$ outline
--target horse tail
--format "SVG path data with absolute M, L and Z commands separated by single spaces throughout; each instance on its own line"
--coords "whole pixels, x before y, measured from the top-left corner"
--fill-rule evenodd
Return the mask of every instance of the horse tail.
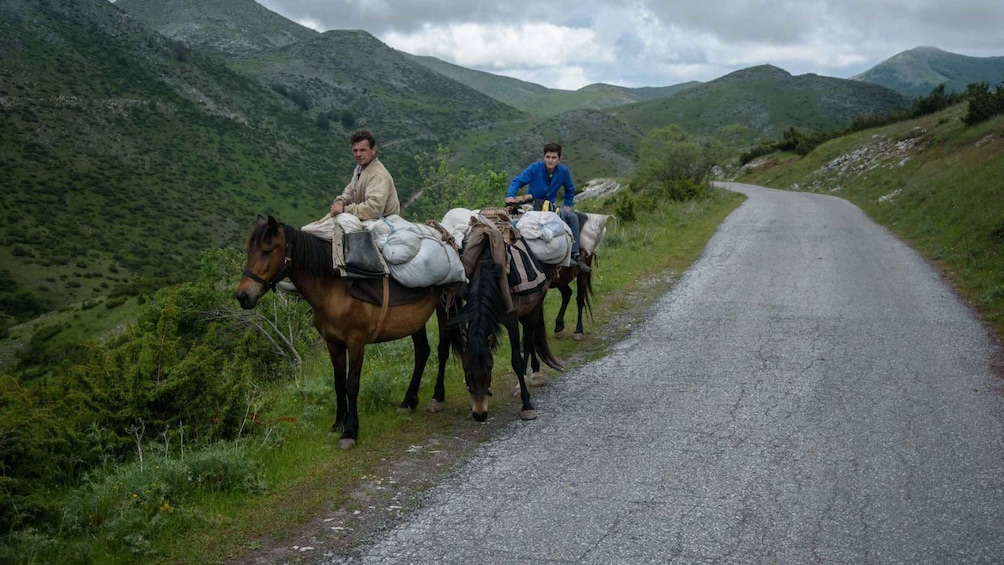
M 533 342 L 529 344 L 536 357 L 552 368 L 559 371 L 563 371 L 563 367 L 550 350 L 546 335 L 547 331 L 544 319 L 544 314 L 543 305 L 541 304 L 535 325 L 534 338 Z

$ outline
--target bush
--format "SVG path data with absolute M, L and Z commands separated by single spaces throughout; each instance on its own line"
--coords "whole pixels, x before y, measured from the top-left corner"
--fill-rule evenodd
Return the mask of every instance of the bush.
M 962 121 L 967 125 L 974 125 L 984 121 L 997 114 L 1004 113 L 1004 83 L 996 87 L 995 91 L 991 92 L 987 83 L 980 82 L 968 85 L 966 95 L 968 102 L 968 110 Z
M 637 218 L 634 198 L 629 194 L 623 193 L 615 199 L 614 210 L 614 215 L 620 220 L 627 222 L 634 222 Z

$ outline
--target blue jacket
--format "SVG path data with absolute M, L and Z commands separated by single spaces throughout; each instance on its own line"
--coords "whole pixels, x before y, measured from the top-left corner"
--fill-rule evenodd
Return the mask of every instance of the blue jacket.
M 574 199 L 575 189 L 569 169 L 566 165 L 559 163 L 549 184 L 546 167 L 543 161 L 537 161 L 529 166 L 511 182 L 508 190 L 507 197 L 515 197 L 521 187 L 530 185 L 526 192 L 535 198 L 549 200 L 554 207 L 559 189 L 564 186 L 564 206 L 572 207 Z

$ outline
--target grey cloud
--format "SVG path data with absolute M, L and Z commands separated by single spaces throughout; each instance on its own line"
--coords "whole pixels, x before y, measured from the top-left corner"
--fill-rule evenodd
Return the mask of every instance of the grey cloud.
M 311 21 L 321 29 L 363 29 L 382 39 L 393 33 L 404 35 L 420 33 L 424 27 L 466 23 L 519 25 L 544 22 L 576 29 L 590 29 L 598 35 L 595 41 L 615 55 L 616 64 L 585 60 L 575 61 L 591 81 L 635 86 L 675 84 L 689 80 L 709 80 L 730 72 L 763 52 L 765 60 L 749 64 L 772 63 L 796 74 L 810 73 L 850 77 L 902 51 L 926 44 L 972 56 L 1004 56 L 1004 3 L 999 0 L 620 0 L 554 0 L 543 4 L 536 1 L 460 0 L 258 0 L 267 7 L 295 21 Z M 499 53 L 490 64 L 503 66 L 519 64 Z M 549 76 L 545 61 L 541 60 L 540 76 Z M 649 19 L 638 25 L 643 15 Z

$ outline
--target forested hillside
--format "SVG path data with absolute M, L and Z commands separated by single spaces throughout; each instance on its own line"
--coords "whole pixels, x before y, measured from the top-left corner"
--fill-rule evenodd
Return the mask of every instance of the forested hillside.
M 790 127 L 813 131 L 824 131 L 845 128 L 858 116 L 884 115 L 908 109 L 912 101 L 909 97 L 879 86 L 854 81 L 811 75 L 795 76 L 770 64 L 741 70 L 662 99 L 638 103 L 610 110 L 615 116 L 646 131 L 672 122 L 695 134 L 714 135 L 724 127 L 737 124 L 747 128 L 747 141 L 753 143 L 759 140 L 778 137 Z
M 159 284 L 192 276 L 199 257 L 206 248 L 238 244 L 258 211 L 268 211 L 299 222 L 317 215 L 353 165 L 345 155 L 345 130 L 320 130 L 286 99 L 227 68 L 225 64 L 152 33 L 104 0 L 40 1 L 13 0 L 0 5 L 0 118 L 0 204 L 7 214 L 0 230 L 0 253 L 11 284 L 4 288 L 6 314 L 19 322 L 45 310 L 129 290 L 136 285 Z

